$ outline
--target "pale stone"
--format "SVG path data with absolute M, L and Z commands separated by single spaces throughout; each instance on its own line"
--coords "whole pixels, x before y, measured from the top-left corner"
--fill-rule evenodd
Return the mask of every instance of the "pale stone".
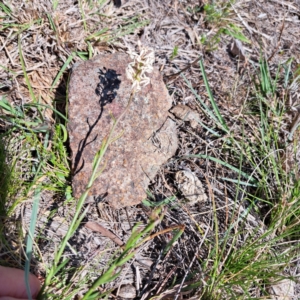
M 189 204 L 193 205 L 199 202 L 202 202 L 207 201 L 208 198 L 201 182 L 194 173 L 189 171 L 183 170 L 176 172 L 176 183 L 178 187 L 178 188 L 183 195 L 189 202 Z

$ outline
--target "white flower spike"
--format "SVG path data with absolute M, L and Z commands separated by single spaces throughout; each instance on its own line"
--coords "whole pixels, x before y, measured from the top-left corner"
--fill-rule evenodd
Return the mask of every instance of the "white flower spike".
M 153 49 L 149 48 L 145 46 L 141 45 L 140 40 L 138 43 L 139 52 L 141 53 L 138 54 L 131 49 L 129 49 L 128 53 L 133 61 L 128 64 L 126 71 L 127 78 L 132 81 L 132 89 L 136 91 L 136 92 L 140 91 L 142 86 L 145 86 L 150 83 L 150 78 L 146 75 L 153 71 L 153 65 L 155 58 Z

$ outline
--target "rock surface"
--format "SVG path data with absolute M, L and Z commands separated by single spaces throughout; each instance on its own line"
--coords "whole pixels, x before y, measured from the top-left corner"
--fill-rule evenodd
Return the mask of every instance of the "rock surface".
M 178 144 L 175 123 L 168 116 L 168 111 L 171 106 L 172 102 L 158 70 L 154 69 L 150 76 L 151 82 L 136 94 L 128 110 L 118 125 L 113 137 L 121 136 L 110 145 L 104 157 L 106 165 L 104 171 L 98 178 L 91 189 L 89 195 L 104 198 L 115 208 L 136 204 L 146 197 L 146 190 L 150 182 L 154 177 L 162 164 L 175 154 Z M 92 165 L 95 154 L 100 148 L 103 138 L 108 135 L 113 123 L 113 117 L 118 118 L 125 108 L 128 102 L 131 90 L 131 83 L 127 78 L 125 72 L 127 66 L 131 59 L 127 54 L 117 53 L 115 54 L 103 54 L 83 63 L 74 65 L 69 85 L 69 104 L 68 111 L 69 121 L 68 126 L 70 146 L 72 152 L 73 192 L 75 197 L 79 197 L 85 189 L 92 172 Z
M 295 296 L 294 290 L 295 292 L 296 283 L 293 281 L 289 279 L 283 279 L 283 280 L 274 284 L 269 288 L 270 296 L 269 300 L 288 300 L 297 299 L 293 297 Z
M 136 288 L 135 290 L 134 286 L 130 285 L 123 285 L 120 289 L 118 295 L 120 297 L 123 299 L 134 299 L 136 296 Z
M 170 111 L 175 117 L 183 121 L 187 121 L 189 122 L 191 127 L 195 129 L 199 125 L 200 115 L 187 106 L 185 105 L 179 104 L 175 106 L 170 110 Z
M 201 182 L 194 173 L 189 171 L 183 170 L 176 172 L 176 183 L 178 187 L 178 188 L 183 195 L 188 201 L 190 205 L 193 205 L 197 203 L 207 201 L 208 197 L 203 186 Z

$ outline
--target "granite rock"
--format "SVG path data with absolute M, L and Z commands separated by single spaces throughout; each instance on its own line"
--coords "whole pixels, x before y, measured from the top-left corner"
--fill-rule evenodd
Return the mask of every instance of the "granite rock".
M 115 137 L 120 136 L 110 146 L 104 157 L 105 163 L 105 169 L 98 178 L 89 192 L 89 196 L 95 196 L 108 201 L 114 208 L 118 208 L 139 203 L 146 197 L 146 190 L 150 182 L 155 176 L 161 165 L 174 155 L 178 145 L 175 122 L 168 118 L 168 111 L 171 107 L 172 102 L 158 70 L 154 69 L 150 76 L 151 82 L 136 94 L 128 110 L 118 125 L 114 134 Z M 131 82 L 127 79 L 125 71 L 128 64 L 131 60 L 127 54 L 121 53 L 99 55 L 91 60 L 73 65 L 69 86 L 68 126 L 70 146 L 72 154 L 72 170 L 73 178 L 72 183 L 74 196 L 79 197 L 86 187 L 92 171 L 93 158 L 100 148 L 103 138 L 108 135 L 113 123 L 113 118 L 118 118 L 125 108 L 128 102 L 131 90 Z
M 192 172 L 184 170 L 181 170 L 176 173 L 175 177 L 178 188 L 183 195 L 188 201 L 190 205 L 193 205 L 197 203 L 207 201 L 208 198 L 205 192 L 205 190 L 201 182 L 197 176 Z

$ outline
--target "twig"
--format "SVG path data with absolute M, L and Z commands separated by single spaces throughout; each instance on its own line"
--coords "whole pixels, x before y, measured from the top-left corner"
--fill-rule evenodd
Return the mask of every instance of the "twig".
M 166 78 L 171 79 L 172 79 L 180 75 L 180 74 L 188 69 L 197 63 L 202 59 L 202 57 L 198 58 L 200 57 L 196 58 L 193 62 L 188 64 L 188 66 L 182 69 L 176 73 L 169 75 L 165 75 Z
M 297 115 L 292 123 L 292 125 L 290 127 L 290 133 L 288 137 L 289 140 L 291 141 L 293 138 L 294 133 L 299 125 L 300 125 L 300 112 L 298 112 L 298 115 Z
M 272 59 L 279 47 L 279 43 L 281 39 L 285 23 L 285 16 L 283 22 L 281 29 L 278 41 L 277 40 L 277 44 L 274 50 L 270 56 L 267 60 L 268 62 Z
M 161 235 L 174 230 L 177 229 L 184 231 L 185 227 L 185 225 L 181 224 L 177 225 L 171 226 L 168 228 L 164 229 L 149 236 L 142 240 L 142 242 L 141 242 L 136 246 L 138 247 L 143 243 L 149 240 L 153 239 L 157 236 Z
M 165 286 L 167 282 L 172 275 L 176 270 L 178 268 L 178 264 L 176 264 L 167 275 L 161 283 L 161 285 L 157 291 L 156 294 L 158 295 Z M 184 260 L 182 259 L 180 263 Z M 155 287 L 154 288 L 155 290 Z
M 127 207 L 125 207 L 125 210 L 127 218 L 130 228 L 131 232 L 132 231 L 132 227 L 129 217 L 127 209 Z

